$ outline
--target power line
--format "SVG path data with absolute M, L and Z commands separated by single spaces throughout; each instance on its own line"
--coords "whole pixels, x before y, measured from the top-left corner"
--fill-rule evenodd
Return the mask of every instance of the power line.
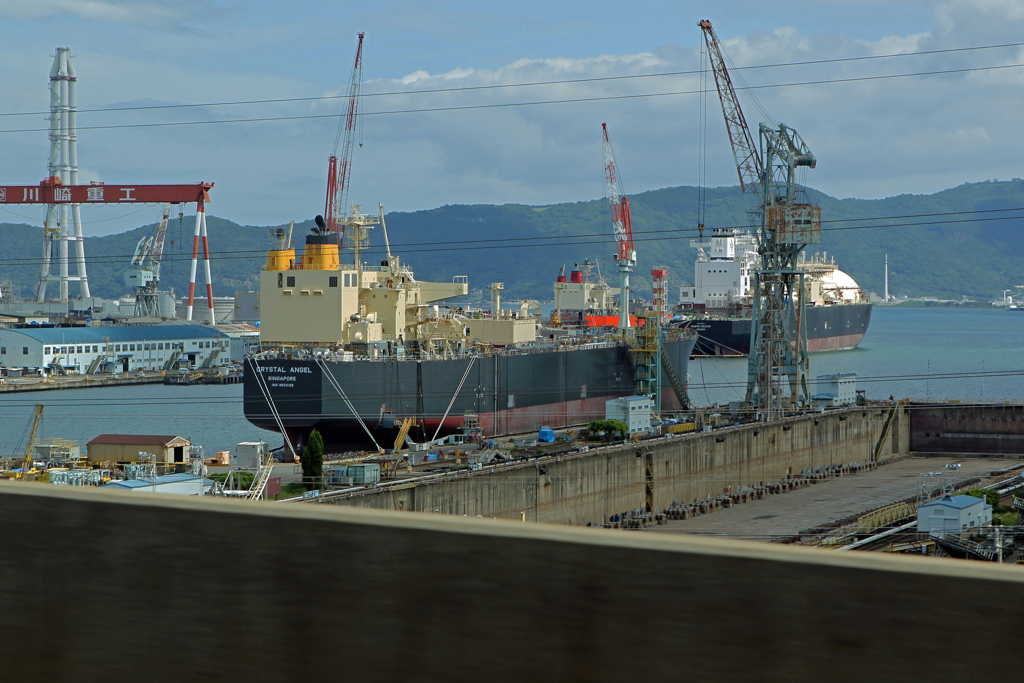
M 361 112 L 357 116 L 373 116 L 479 110 L 561 104 L 624 100 L 699 94 L 699 90 L 678 91 L 556 99 L 519 102 L 448 106 Z M 867 76 L 738 87 L 737 90 L 755 90 L 870 81 L 1018 68 L 1024 64 L 1012 64 L 980 67 L 971 67 L 898 74 Z M 270 117 L 129 124 L 114 124 L 87 126 L 78 126 L 77 130 L 106 130 L 209 125 L 231 123 L 258 123 L 336 118 L 339 114 L 312 114 Z M 47 132 L 49 128 L 1 129 L 0 134 L 13 133 L 30 133 Z
M 558 80 L 519 83 L 466 86 L 372 93 L 363 93 L 361 97 L 379 97 L 491 90 L 586 83 L 683 76 L 699 74 L 699 70 L 682 71 Z M 1000 44 L 874 55 L 743 66 L 730 66 L 730 72 L 738 71 L 865 61 L 1019 47 L 1024 46 L 1024 42 Z M 208 102 L 77 109 L 77 113 L 96 113 L 194 108 L 344 100 L 348 95 L 325 95 L 304 97 Z M 0 112 L 0 117 L 49 115 L 49 111 L 28 112 Z
M 441 251 L 459 251 L 504 248 L 522 248 L 597 244 L 612 240 L 611 235 L 603 232 L 569 235 L 473 239 L 473 245 L 467 245 L 463 242 L 392 242 L 392 248 L 413 249 L 418 253 Z M 924 221 L 878 225 L 826 226 L 833 224 L 899 220 L 913 218 L 935 218 L 1007 213 L 1024 211 L 1024 207 L 927 213 L 825 220 L 821 221 L 823 232 L 950 225 L 1024 219 L 1024 216 L 999 216 L 939 221 Z M 635 234 L 635 240 L 653 242 L 665 240 L 691 239 L 698 236 L 697 228 L 674 228 L 661 230 L 638 230 Z M 232 260 L 256 258 L 267 253 L 266 249 L 214 251 L 210 251 L 211 259 L 222 260 Z M 86 258 L 89 263 L 119 263 L 133 255 L 128 253 Z M 0 265 L 26 265 L 39 263 L 39 257 L 0 258 Z M 191 260 L 191 253 L 165 254 L 164 262 L 186 262 Z M 363 253 L 382 253 L 380 244 L 366 248 Z M 751 229 L 750 225 L 736 226 L 717 226 L 724 229 Z M 556 240 L 575 240 L 560 242 Z

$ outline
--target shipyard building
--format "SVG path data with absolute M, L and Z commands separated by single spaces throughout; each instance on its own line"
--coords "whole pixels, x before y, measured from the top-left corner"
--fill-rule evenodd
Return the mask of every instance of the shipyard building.
M 216 366 L 232 362 L 231 339 L 227 334 L 203 325 L 173 324 L 148 326 L 69 327 L 0 329 L 0 367 L 7 369 L 21 369 L 57 375 L 61 370 L 81 373 L 122 372 Z

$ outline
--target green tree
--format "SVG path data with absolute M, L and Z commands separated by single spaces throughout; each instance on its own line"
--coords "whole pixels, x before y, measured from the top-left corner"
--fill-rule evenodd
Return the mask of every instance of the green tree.
M 994 491 L 985 489 L 973 488 L 966 491 L 966 495 L 972 496 L 978 498 L 983 498 L 994 509 L 1000 507 L 1000 497 L 998 493 Z
M 597 420 L 589 423 L 587 428 L 590 433 L 596 434 L 600 432 L 605 432 L 604 440 L 608 440 L 612 434 L 618 434 L 619 438 L 623 438 L 628 431 L 628 425 L 620 420 Z
M 308 443 L 300 458 L 303 475 L 303 480 L 310 491 L 317 487 L 322 480 L 323 466 L 323 456 L 324 446 L 322 437 L 318 431 L 314 429 L 310 434 Z

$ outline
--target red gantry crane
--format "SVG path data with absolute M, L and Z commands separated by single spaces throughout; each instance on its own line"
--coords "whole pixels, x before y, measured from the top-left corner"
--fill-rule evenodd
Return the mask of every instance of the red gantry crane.
M 351 155 L 357 121 L 359 96 L 361 86 L 362 52 L 364 33 L 360 32 L 358 36 L 358 44 L 350 84 L 346 115 L 339 125 L 332 154 L 329 158 L 328 183 L 325 210 L 327 233 L 339 233 L 339 219 L 347 210 L 347 199 L 351 169 Z M 339 164 L 338 148 L 344 134 L 344 143 Z M 341 232 L 344 233 L 344 225 L 340 224 Z
M 59 177 L 48 177 L 37 186 L 0 186 L 0 205 L 11 204 L 119 204 L 166 203 L 175 204 L 196 203 L 197 210 L 194 236 L 187 315 L 187 320 L 192 320 L 199 247 L 203 247 L 209 319 L 211 324 L 215 324 L 205 206 L 210 201 L 209 192 L 215 184 L 205 182 L 183 185 L 115 185 L 94 182 L 88 185 L 63 185 Z
M 623 194 L 621 183 L 618 175 L 606 123 L 602 123 L 603 137 L 604 163 L 606 179 L 606 193 L 610 206 L 614 238 L 617 244 L 616 262 L 620 275 L 620 312 L 619 329 L 624 331 L 630 329 L 629 300 L 629 275 L 636 262 L 636 255 L 632 233 L 628 197 Z

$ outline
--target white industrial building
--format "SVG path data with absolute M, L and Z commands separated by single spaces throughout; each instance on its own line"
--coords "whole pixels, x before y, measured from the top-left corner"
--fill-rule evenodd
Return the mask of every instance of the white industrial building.
M 624 422 L 628 427 L 628 433 L 649 432 L 651 428 L 651 417 L 653 406 L 653 400 L 648 396 L 629 396 L 606 400 L 605 420 L 618 420 Z
M 129 492 L 148 492 L 181 495 L 201 495 L 208 493 L 214 482 L 210 479 L 186 473 L 157 476 L 155 480 L 139 479 L 112 481 L 104 485 L 103 489 L 114 490 L 121 490 Z
M 0 368 L 38 370 L 47 375 L 59 373 L 58 367 L 77 373 L 124 372 L 143 370 L 168 370 L 180 367 L 218 366 L 232 362 L 229 336 L 208 326 L 187 324 L 168 324 L 145 326 L 102 326 L 0 329 Z
M 828 405 L 852 405 L 857 401 L 856 386 L 857 373 L 838 373 L 817 376 L 817 391 L 811 398 L 817 403 L 824 403 Z
M 992 507 L 983 499 L 968 495 L 948 496 L 918 506 L 918 533 L 938 532 L 959 533 L 992 523 Z

